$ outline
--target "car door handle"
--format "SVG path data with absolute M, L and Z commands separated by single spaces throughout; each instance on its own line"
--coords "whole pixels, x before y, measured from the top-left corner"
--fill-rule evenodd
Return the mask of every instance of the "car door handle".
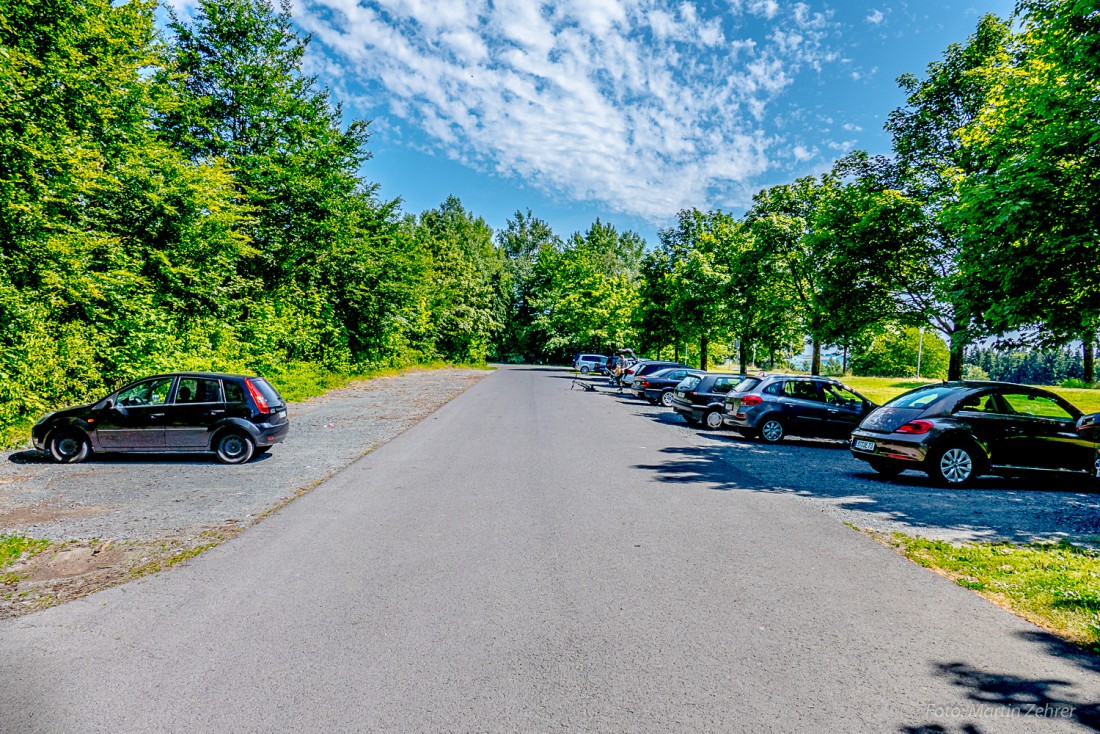
M 152 419 L 155 418 L 163 418 L 165 415 L 165 413 L 153 413 L 148 415 L 148 417 Z
M 211 410 L 204 413 L 205 416 L 212 416 L 224 414 L 226 412 L 223 410 Z

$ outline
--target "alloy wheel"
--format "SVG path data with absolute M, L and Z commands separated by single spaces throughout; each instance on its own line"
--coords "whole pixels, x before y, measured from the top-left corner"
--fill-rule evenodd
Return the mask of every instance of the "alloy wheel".
M 939 470 L 944 479 L 950 484 L 961 484 L 970 479 L 974 469 L 973 461 L 968 452 L 960 448 L 951 448 L 944 452 L 939 461 Z

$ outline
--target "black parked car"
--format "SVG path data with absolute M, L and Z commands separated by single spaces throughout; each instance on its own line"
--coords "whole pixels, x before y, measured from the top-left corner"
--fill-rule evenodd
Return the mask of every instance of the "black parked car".
M 897 397 L 869 415 L 852 434 L 850 447 L 854 457 L 868 462 L 877 471 L 890 477 L 910 468 L 926 472 L 935 482 L 949 486 L 965 486 L 984 473 L 1007 475 L 1023 472 L 1045 471 L 1094 473 L 1098 444 L 1090 430 L 1077 430 L 1083 414 L 1057 394 L 1036 388 L 1011 383 L 960 381 L 922 387 Z
M 264 378 L 212 373 L 177 373 L 147 378 L 121 388 L 96 403 L 70 408 L 45 415 L 32 429 L 32 439 L 37 449 L 47 452 L 56 462 L 73 463 L 84 460 L 91 452 L 186 453 L 214 452 L 222 463 L 241 464 L 283 440 L 289 431 L 285 400 Z
M 688 365 L 677 362 L 654 360 L 641 360 L 629 368 L 623 377 L 623 384 L 627 386 L 632 385 L 633 381 L 638 378 L 648 374 L 652 374 L 660 370 L 675 367 L 689 369 Z
M 723 424 L 723 407 L 726 396 L 734 387 L 744 380 L 744 376 L 730 373 L 709 373 L 701 375 L 692 375 L 687 377 L 675 388 L 670 406 L 690 424 L 701 424 L 711 430 L 721 428 Z
M 763 375 L 748 377 L 726 396 L 724 424 L 750 438 L 758 437 L 768 443 L 778 443 L 787 435 L 846 439 L 863 418 L 877 406 L 839 381 L 828 377 L 792 375 Z
M 679 367 L 659 369 L 650 374 L 635 378 L 629 391 L 638 397 L 645 399 L 654 405 L 661 404 L 667 407 L 671 407 L 675 388 L 683 379 L 690 375 L 702 376 L 706 372 Z

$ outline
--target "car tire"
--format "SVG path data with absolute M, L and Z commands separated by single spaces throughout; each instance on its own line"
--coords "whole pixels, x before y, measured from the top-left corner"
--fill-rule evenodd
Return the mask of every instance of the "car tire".
M 255 450 L 254 444 L 251 438 L 239 431 L 229 431 L 222 434 L 216 439 L 215 448 L 218 460 L 224 464 L 243 464 L 251 459 Z
M 781 420 L 777 418 L 766 418 L 761 424 L 756 432 L 763 441 L 770 444 L 779 444 L 786 436 L 786 430 L 785 426 Z
M 721 411 L 715 410 L 710 410 L 704 415 L 703 422 L 704 427 L 709 430 L 717 430 L 723 427 L 723 415 Z
M 583 375 L 588 375 L 591 369 L 587 366 L 582 366 L 579 372 Z
M 926 470 L 931 479 L 939 486 L 960 488 L 971 485 L 982 472 L 979 455 L 975 448 L 961 444 L 950 444 L 935 451 L 929 456 Z
M 672 391 L 666 391 L 662 393 L 659 401 L 662 406 L 667 407 L 671 407 L 673 403 L 674 395 Z
M 55 432 L 51 435 L 48 445 L 48 450 L 51 457 L 56 463 L 78 463 L 86 459 L 90 452 L 90 446 L 86 437 L 71 429 L 63 429 Z
M 879 474 L 885 477 L 895 477 L 904 471 L 905 467 L 894 462 L 883 460 L 873 460 L 868 462 L 872 469 Z

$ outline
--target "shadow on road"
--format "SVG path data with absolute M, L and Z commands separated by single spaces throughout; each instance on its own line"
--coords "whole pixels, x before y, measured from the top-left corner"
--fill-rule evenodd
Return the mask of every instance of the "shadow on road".
M 982 721 L 1016 719 L 1040 728 L 1044 721 L 1068 721 L 1093 731 L 1100 731 L 1100 703 L 1077 694 L 1073 682 L 1056 678 L 1035 678 L 991 672 L 966 662 L 952 661 L 933 663 L 933 674 L 944 679 L 963 692 L 968 704 L 927 702 L 918 714 L 923 721 L 919 724 L 900 728 L 903 734 L 961 733 L 972 734 L 983 732 Z M 1048 653 L 1093 673 L 1100 672 L 1100 659 L 1088 655 L 1047 633 L 1037 630 L 1020 633 L 1027 641 L 1046 647 Z

